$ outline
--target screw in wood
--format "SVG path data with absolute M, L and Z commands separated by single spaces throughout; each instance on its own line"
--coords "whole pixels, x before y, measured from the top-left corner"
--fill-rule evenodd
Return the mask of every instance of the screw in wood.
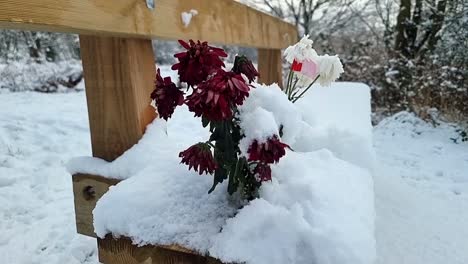
M 86 201 L 89 201 L 95 199 L 96 195 L 96 192 L 94 187 L 92 186 L 86 186 L 83 190 L 83 196 Z

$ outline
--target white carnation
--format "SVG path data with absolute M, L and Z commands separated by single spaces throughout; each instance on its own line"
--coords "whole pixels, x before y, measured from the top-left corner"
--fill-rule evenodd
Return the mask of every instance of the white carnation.
M 312 44 L 313 46 L 313 42 L 310 38 L 309 40 L 309 35 L 305 35 L 299 42 L 294 45 L 290 46 L 286 49 L 284 53 L 285 55 L 285 59 L 290 63 L 291 63 L 295 60 L 302 62 L 305 60 L 312 60 L 318 57 L 317 53 L 314 48 L 313 50 Z
M 333 82 L 340 77 L 341 73 L 343 73 L 344 72 L 342 63 L 341 62 L 337 55 L 333 56 L 325 55 L 323 56 L 319 56 L 318 59 L 319 71 L 320 77 L 319 75 L 318 82 L 319 82 L 321 86 L 328 86 Z

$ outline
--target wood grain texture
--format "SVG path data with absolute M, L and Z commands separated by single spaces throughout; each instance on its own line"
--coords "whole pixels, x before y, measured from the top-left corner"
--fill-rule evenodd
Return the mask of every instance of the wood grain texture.
M 81 54 L 83 63 L 91 136 L 93 156 L 112 161 L 129 149 L 141 138 L 147 125 L 157 116 L 150 104 L 150 95 L 154 87 L 155 66 L 151 41 L 143 39 L 127 39 L 107 37 L 80 36 Z
M 282 55 L 281 50 L 269 49 L 258 49 L 258 70 L 260 75 L 259 82 L 267 84 L 277 83 L 281 87 L 283 86 L 282 77 Z
M 293 25 L 271 16 L 231 0 L 155 0 L 156 6 L 155 10 L 147 9 L 145 0 L 42 0 L 38 1 L 24 0 L 0 0 L 0 27 L 32 30 L 51 31 L 57 31 L 82 34 L 119 36 L 143 38 L 186 39 L 198 39 L 220 44 L 226 44 L 264 48 L 279 49 L 284 48 L 296 42 L 297 38 L 297 30 Z M 197 10 L 199 14 L 193 18 L 189 26 L 184 26 L 181 17 L 181 13 L 190 11 L 192 9 Z
M 201 256 L 185 249 L 178 247 L 162 247 L 149 245 L 140 247 L 133 245 L 130 239 L 122 237 L 115 239 L 110 235 L 102 239 L 98 239 L 99 261 L 104 264 L 223 264 L 220 261 L 210 257 Z
M 103 177 L 85 174 L 76 174 L 72 176 L 74 197 L 75 213 L 77 233 L 92 237 L 96 237 L 93 225 L 93 216 L 92 212 L 96 206 L 96 202 L 107 192 L 110 186 L 117 184 L 120 180 L 105 178 Z

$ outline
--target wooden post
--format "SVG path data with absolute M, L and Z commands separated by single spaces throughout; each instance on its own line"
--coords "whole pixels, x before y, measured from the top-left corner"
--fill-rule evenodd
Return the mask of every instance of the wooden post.
M 80 36 L 81 55 L 83 63 L 91 136 L 93 156 L 112 161 L 121 155 L 135 144 L 143 135 L 146 125 L 152 121 L 156 116 L 154 109 L 150 105 L 150 94 L 153 88 L 155 72 L 155 64 L 151 41 L 146 39 L 130 39 L 110 37 Z
M 129 39 L 109 37 L 80 36 L 81 52 L 84 71 L 93 156 L 112 161 L 121 155 L 135 144 L 142 136 L 146 127 L 156 116 L 154 109 L 150 106 L 150 94 L 153 88 L 155 72 L 155 66 L 151 40 L 141 39 Z M 95 236 L 92 222 L 92 212 L 98 199 L 106 192 L 110 186 L 118 183 L 118 181 L 97 176 L 78 174 L 73 176 L 75 200 L 75 210 L 77 229 L 78 233 L 90 236 Z
M 281 87 L 283 86 L 282 79 L 282 57 L 281 50 L 277 49 L 258 49 L 258 68 L 260 76 L 259 82 L 267 84 L 277 83 Z

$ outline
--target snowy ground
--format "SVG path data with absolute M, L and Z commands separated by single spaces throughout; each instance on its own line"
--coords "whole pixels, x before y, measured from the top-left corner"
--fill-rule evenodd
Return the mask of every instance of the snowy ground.
M 97 263 L 95 241 L 76 234 L 73 209 L 71 178 L 63 166 L 71 157 L 91 154 L 84 93 L 61 94 L 5 93 L 0 96 L 0 263 L 52 263 Z M 378 165 L 375 178 L 377 221 L 378 264 L 454 264 L 468 263 L 468 185 L 468 144 L 455 144 L 449 138 L 455 136 L 451 127 L 445 126 L 434 128 L 408 115 L 402 114 L 391 119 L 387 119 L 374 129 L 374 142 L 378 157 Z
M 43 94 L 26 92 L 0 94 L 0 259 L 0 263 L 30 264 L 57 263 L 97 263 L 95 240 L 76 234 L 71 178 L 64 167 L 65 163 L 76 154 L 87 155 L 91 152 L 86 104 L 84 93 L 64 94 Z
M 454 144 L 450 138 L 457 137 L 452 127 L 445 125 L 435 129 L 430 125 L 406 113 L 405 112 L 383 121 L 374 130 L 374 144 L 380 164 L 375 179 L 376 208 L 377 214 L 376 231 L 379 253 L 379 264 L 463 264 L 468 263 L 468 144 Z

